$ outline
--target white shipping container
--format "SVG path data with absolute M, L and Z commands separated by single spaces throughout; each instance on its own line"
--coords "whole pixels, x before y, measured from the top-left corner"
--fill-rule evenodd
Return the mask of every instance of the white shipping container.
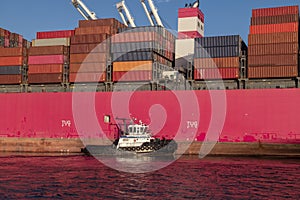
M 36 39 L 32 41 L 32 46 L 60 46 L 58 45 L 70 46 L 70 38 L 55 38 L 51 39 Z

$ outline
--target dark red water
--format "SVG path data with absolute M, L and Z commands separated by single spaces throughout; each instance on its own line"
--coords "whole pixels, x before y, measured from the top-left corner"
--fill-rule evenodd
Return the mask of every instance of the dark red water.
M 6 156 L 0 158 L 0 199 L 103 199 L 107 198 L 114 199 L 197 199 L 201 198 L 212 199 L 300 199 L 300 160 L 286 159 L 232 158 L 206 158 L 201 160 L 196 157 L 184 157 L 167 167 L 158 171 L 145 174 L 135 174 L 120 172 L 116 171 L 105 166 L 95 159 L 91 157 L 80 156 L 64 157 L 18 157 Z

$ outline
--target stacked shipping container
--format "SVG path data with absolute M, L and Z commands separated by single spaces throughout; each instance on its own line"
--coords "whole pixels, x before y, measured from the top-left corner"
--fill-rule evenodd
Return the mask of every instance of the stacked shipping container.
M 259 9 L 254 9 L 252 14 L 249 39 L 248 74 L 249 78 L 292 78 L 298 76 L 299 34 L 299 6 L 288 6 L 286 7 L 269 8 Z
M 122 29 L 120 34 L 114 36 L 112 39 L 111 49 L 113 65 L 113 73 L 112 78 L 113 82 L 124 81 L 150 81 L 162 78 L 162 72 L 165 70 L 169 70 L 173 66 L 175 46 L 175 37 L 163 27 L 141 27 L 139 28 L 126 28 Z
M 118 29 L 124 27 L 124 25 L 115 19 L 100 19 L 98 20 L 85 20 L 79 21 L 79 28 L 75 28 L 75 35 L 71 37 L 70 58 L 70 74 L 69 79 L 71 83 L 78 82 L 102 82 L 106 81 L 106 68 L 109 56 L 110 48 L 110 37 L 118 32 Z
M 231 36 L 221 36 L 211 37 L 197 38 L 195 41 L 194 67 L 194 80 L 213 79 L 238 79 L 240 76 L 240 71 L 242 66 L 246 66 L 246 62 L 242 62 L 242 56 L 247 54 L 247 47 L 239 35 L 235 35 Z
M 22 71 L 24 66 L 26 66 L 27 60 L 26 55 L 27 57 L 27 47 L 31 44 L 20 35 L 15 33 L 11 33 L 10 31 L 0 28 L 0 84 L 21 84 L 23 79 L 22 78 Z
M 28 84 L 61 83 L 68 81 L 64 78 L 63 73 L 65 68 L 67 68 L 69 61 L 69 55 L 70 37 L 75 34 L 73 30 L 67 30 L 63 31 L 39 32 L 37 34 L 37 39 L 33 40 L 32 46 L 29 50 L 28 63 Z

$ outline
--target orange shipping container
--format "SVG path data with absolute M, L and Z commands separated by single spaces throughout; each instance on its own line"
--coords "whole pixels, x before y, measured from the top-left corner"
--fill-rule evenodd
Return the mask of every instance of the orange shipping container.
M 227 68 L 212 68 L 214 69 L 208 68 L 203 68 L 199 69 L 199 68 L 194 70 L 194 79 L 197 80 L 206 80 L 213 79 L 217 80 L 226 79 L 238 79 L 239 77 L 239 75 L 240 69 L 236 67 L 235 68 L 231 68 L 225 67 Z
M 288 78 L 297 77 L 298 75 L 298 66 L 294 65 L 296 66 L 254 66 L 248 67 L 248 78 Z
M 0 57 L 0 66 L 22 66 L 23 64 L 23 57 L 17 56 L 19 57 Z
M 17 47 L 18 48 L 0 48 L 0 57 L 11 57 L 22 56 L 26 56 L 26 50 L 25 48 L 21 48 Z
M 197 68 L 205 68 L 222 67 L 240 67 L 240 58 L 238 57 L 224 57 L 220 58 L 196 58 L 194 61 L 194 67 Z
M 58 64 L 47 64 L 45 65 L 29 65 L 28 68 L 28 74 L 33 74 L 50 73 L 62 73 L 63 71 L 63 69 L 64 65 Z
M 22 76 L 20 75 L 0 75 L 0 84 L 20 84 L 22 81 Z
M 101 73 L 102 72 L 98 73 L 70 73 L 69 76 L 69 81 L 72 83 L 81 83 L 86 82 L 84 83 L 92 82 L 90 83 L 99 82 L 104 82 L 106 78 L 106 74 L 105 72 Z
M 91 53 L 89 54 L 70 54 L 70 63 L 84 63 L 82 62 L 89 63 L 106 62 L 107 57 L 107 53 Z
M 152 69 L 151 71 L 147 70 L 142 70 L 144 71 L 127 71 L 129 72 L 123 71 L 114 71 L 113 74 L 113 81 L 116 82 L 127 82 L 144 81 L 151 81 L 152 79 Z
M 114 62 L 113 65 L 113 71 L 142 71 L 146 70 L 147 71 L 152 71 L 153 61 L 130 61 L 128 62 Z
M 77 73 L 80 69 L 80 73 L 91 72 L 102 72 L 106 71 L 106 63 L 87 63 L 77 64 L 71 63 L 70 66 L 70 70 L 69 68 L 70 73 Z
M 290 32 L 298 32 L 299 24 L 299 22 L 295 22 L 297 23 L 291 23 L 277 24 L 259 25 L 254 26 L 250 26 L 250 34 L 258 34 L 273 33 Z

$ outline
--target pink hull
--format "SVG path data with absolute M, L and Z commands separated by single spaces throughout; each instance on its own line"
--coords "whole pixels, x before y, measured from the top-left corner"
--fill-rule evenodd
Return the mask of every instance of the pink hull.
M 39 138 L 93 138 L 102 137 L 104 132 L 110 139 L 117 135 L 116 125 L 105 124 L 103 120 L 105 115 L 110 115 L 112 119 L 116 117 L 128 117 L 128 113 L 148 124 L 157 137 L 173 138 L 177 134 L 177 140 L 190 140 L 205 141 L 214 140 L 216 133 L 220 142 L 249 142 L 280 143 L 284 144 L 293 143 L 300 143 L 300 131 L 299 118 L 300 108 L 299 104 L 300 98 L 300 89 L 266 89 L 262 90 L 239 90 L 217 91 L 182 91 L 174 93 L 165 91 L 151 92 L 136 92 L 129 98 L 130 92 L 112 93 L 107 92 L 91 93 L 46 93 L 30 93 L 0 94 L 0 108 L 1 112 L 0 129 L 0 137 Z M 226 96 L 226 101 L 222 101 L 222 93 Z M 221 98 L 216 101 L 211 99 L 211 95 L 215 98 Z M 95 99 L 95 107 L 92 100 Z M 225 119 L 223 127 L 223 119 Z

